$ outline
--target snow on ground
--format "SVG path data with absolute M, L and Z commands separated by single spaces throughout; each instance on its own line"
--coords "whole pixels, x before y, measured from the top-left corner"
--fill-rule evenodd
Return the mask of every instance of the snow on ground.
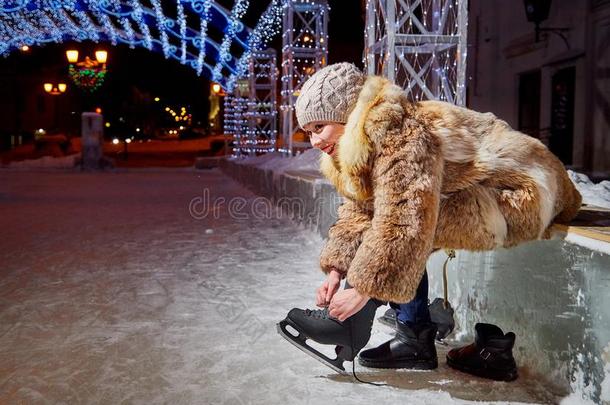
M 235 162 L 239 164 L 243 164 L 255 166 L 262 169 L 274 171 L 274 175 L 278 175 L 287 171 L 295 171 L 299 170 L 304 171 L 312 170 L 317 171 L 319 170 L 319 160 L 322 152 L 317 149 L 313 148 L 307 150 L 300 154 L 294 157 L 287 157 L 280 153 L 270 153 L 261 155 L 254 157 L 250 157 L 243 159 L 236 159 Z
M 591 181 L 586 175 L 568 170 L 568 174 L 582 196 L 584 204 L 596 206 L 610 209 L 610 181 L 606 180 L 596 184 Z
M 323 276 L 318 269 L 318 255 L 323 242 L 315 233 L 301 228 L 271 209 L 263 218 L 259 198 L 256 212 L 251 210 L 254 195 L 217 171 L 153 169 L 102 173 L 0 171 L 0 228 L 3 232 L 0 249 L 0 403 L 32 403 L 311 404 L 328 403 L 373 404 L 405 403 L 416 404 L 464 404 L 471 400 L 492 401 L 557 402 L 542 384 L 524 373 L 516 383 L 484 381 L 446 368 L 443 349 L 439 347 L 440 369 L 431 372 L 379 371 L 356 367 L 361 379 L 388 383 L 383 388 L 357 383 L 350 377 L 340 376 L 292 346 L 277 334 L 275 325 L 293 306 L 310 307 Z M 390 330 L 376 324 L 369 346 L 390 338 Z
M 70 169 L 75 166 L 75 162 L 80 156 L 80 154 L 73 154 L 68 156 L 58 157 L 44 156 L 37 159 L 30 159 L 12 162 L 8 166 L 9 169 L 23 169 L 27 170 L 34 169 Z

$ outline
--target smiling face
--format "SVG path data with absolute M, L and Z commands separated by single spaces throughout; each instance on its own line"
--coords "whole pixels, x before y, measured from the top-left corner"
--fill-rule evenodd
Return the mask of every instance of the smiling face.
M 335 157 L 337 153 L 337 144 L 341 135 L 343 135 L 345 129 L 345 125 L 340 123 L 323 121 L 314 121 L 305 125 L 303 128 L 308 134 L 312 146 L 321 150 L 331 156 Z

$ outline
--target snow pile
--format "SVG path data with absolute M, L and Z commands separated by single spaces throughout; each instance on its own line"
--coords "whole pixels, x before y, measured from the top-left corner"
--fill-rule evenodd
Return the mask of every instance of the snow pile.
M 610 209 L 610 181 L 603 181 L 597 184 L 593 183 L 586 175 L 569 170 L 568 169 L 568 174 L 583 198 L 583 204 L 606 208 Z
M 254 157 L 249 157 L 245 159 L 236 161 L 235 163 L 253 166 L 265 170 L 269 170 L 273 171 L 275 175 L 289 171 L 319 171 L 319 161 L 322 152 L 317 149 L 312 148 L 294 157 L 287 157 L 279 153 L 270 153 Z
M 75 166 L 77 158 L 79 158 L 81 154 L 73 154 L 68 156 L 58 157 L 45 156 L 37 159 L 31 159 L 20 161 L 12 162 L 7 166 L 12 169 L 37 169 L 41 168 L 48 169 L 63 169 L 72 168 Z

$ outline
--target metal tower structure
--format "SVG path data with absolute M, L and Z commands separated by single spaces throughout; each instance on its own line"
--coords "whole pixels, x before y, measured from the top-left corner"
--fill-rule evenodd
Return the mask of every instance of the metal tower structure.
M 246 119 L 247 117 L 247 134 L 248 142 L 252 154 L 259 152 L 268 152 L 275 151 L 276 147 L 277 131 L 277 92 L 276 88 L 277 72 L 277 62 L 276 51 L 273 49 L 268 49 L 264 51 L 253 52 L 250 59 L 248 77 L 249 87 Z
M 232 135 L 235 141 L 235 114 L 233 106 L 233 95 L 228 92 L 224 98 L 224 133 L 225 137 L 231 135 Z M 231 149 L 232 155 L 238 154 L 236 148 Z
M 251 145 L 248 136 L 248 126 L 247 115 L 249 95 L 249 82 L 247 78 L 239 78 L 236 82 L 232 95 L 231 105 L 232 109 L 234 126 L 233 131 L 234 137 L 235 151 L 237 156 L 243 156 L 251 153 Z
M 329 8 L 326 0 L 284 0 L 283 17 L 282 60 L 282 87 L 281 94 L 282 102 L 281 106 L 282 136 L 283 145 L 281 150 L 292 155 L 294 147 L 310 147 L 308 142 L 294 142 L 293 137 L 297 128 L 294 116 L 294 106 L 302 85 L 313 73 L 326 65 L 328 53 L 327 43 L 328 37 L 327 31 Z
M 468 0 L 368 0 L 366 8 L 365 49 L 364 61 L 367 73 L 382 75 L 402 86 L 410 95 L 413 100 L 428 99 L 444 100 L 459 105 L 465 105 L 468 4 Z

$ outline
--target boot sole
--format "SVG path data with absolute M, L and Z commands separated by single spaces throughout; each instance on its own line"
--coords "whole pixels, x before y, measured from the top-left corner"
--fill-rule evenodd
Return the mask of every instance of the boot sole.
M 359 364 L 365 367 L 371 368 L 390 369 L 401 369 L 424 370 L 432 370 L 438 368 L 438 361 L 422 360 L 415 360 L 409 359 L 386 361 L 372 361 L 359 358 L 358 359 Z
M 508 371 L 501 371 L 489 369 L 473 369 L 455 362 L 447 355 L 447 365 L 452 368 L 462 372 L 480 377 L 497 381 L 503 381 L 508 382 L 516 380 L 518 377 L 518 373 L 516 369 Z

